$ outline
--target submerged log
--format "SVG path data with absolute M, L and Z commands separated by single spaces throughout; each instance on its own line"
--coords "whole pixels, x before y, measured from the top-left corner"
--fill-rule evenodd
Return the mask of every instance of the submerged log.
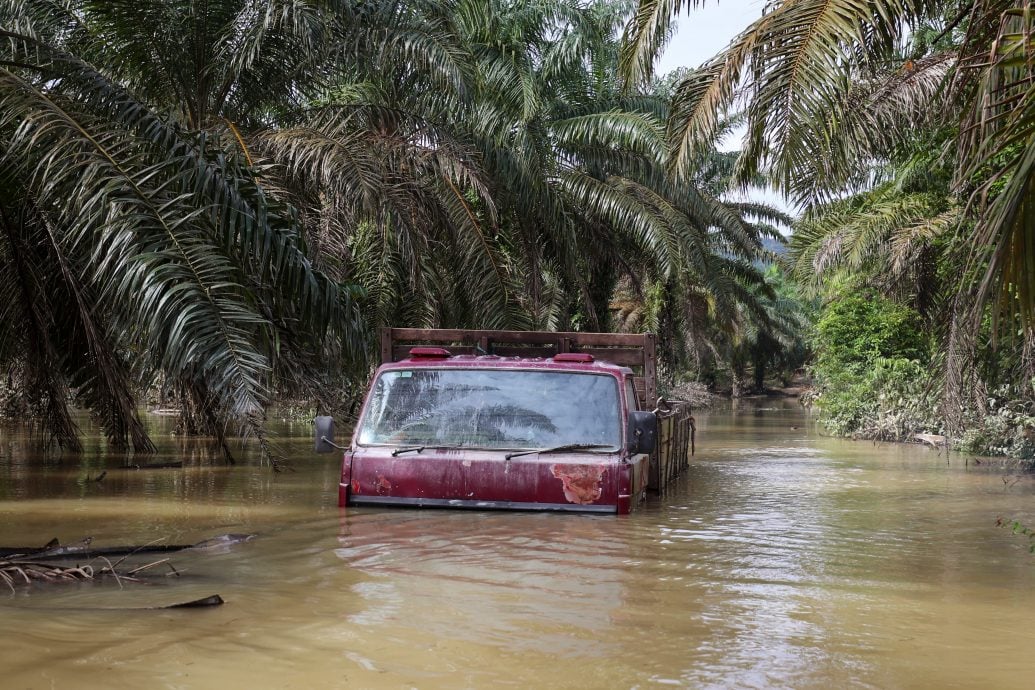
M 174 545 L 153 543 L 141 545 L 98 547 L 92 547 L 92 536 L 70 545 L 61 545 L 55 538 L 42 547 L 0 547 L 0 558 L 25 558 L 30 557 L 34 560 L 45 560 L 75 557 L 126 556 L 140 554 L 177 552 L 192 549 L 201 550 L 228 546 L 248 541 L 254 538 L 255 534 L 224 534 L 192 544 L 182 544 Z
M 90 581 L 109 577 L 117 582 L 121 588 L 124 582 L 143 582 L 140 574 L 160 566 L 167 566 L 170 575 L 180 576 L 167 557 L 134 567 L 123 565 L 129 557 L 140 553 L 221 547 L 250 540 L 255 534 L 225 534 L 190 545 L 148 545 L 91 549 L 92 538 L 86 538 L 72 545 L 62 547 L 55 538 L 42 547 L 31 549 L 7 547 L 0 556 L 0 585 L 6 585 L 14 594 L 17 586 L 31 585 L 36 582 L 51 583 Z M 114 610 L 144 610 L 215 607 L 224 604 L 222 597 L 216 594 L 198 599 L 168 605 Z M 76 556 L 75 566 L 51 561 L 65 559 Z M 123 556 L 113 563 L 107 555 Z M 82 563 L 79 557 L 86 557 L 90 562 Z
M 921 443 L 928 445 L 934 448 L 940 447 L 946 445 L 946 438 L 944 435 L 928 434 L 915 434 L 914 439 Z
M 217 594 L 196 600 L 154 608 L 168 609 L 191 608 L 198 608 L 219 606 L 225 603 L 221 596 Z

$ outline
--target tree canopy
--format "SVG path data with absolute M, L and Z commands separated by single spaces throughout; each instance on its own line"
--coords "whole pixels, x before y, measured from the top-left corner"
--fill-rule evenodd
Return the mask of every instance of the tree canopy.
M 778 328 L 762 302 L 773 294 L 756 262 L 768 256 L 761 240 L 781 237 L 772 224 L 790 221 L 773 208 L 734 200 L 734 156 L 714 152 L 721 122 L 692 154 L 669 143 L 670 105 L 664 87 L 648 82 L 630 90 L 620 79 L 621 32 L 634 7 L 620 2 L 459 0 L 380 3 L 331 0 L 159 0 L 152 2 L 69 0 L 1 0 L 0 9 L 0 278 L 11 297 L 0 311 L 0 357 L 50 437 L 69 449 L 78 446 L 72 403 L 94 411 L 114 445 L 148 451 L 153 446 L 137 412 L 143 390 L 157 383 L 180 401 L 190 428 L 223 438 L 242 426 L 264 442 L 263 411 L 278 396 L 323 400 L 366 376 L 377 325 L 605 329 L 616 327 L 613 299 L 625 287 L 644 306 L 654 294 L 670 294 L 676 304 L 653 312 L 676 358 L 688 348 L 722 363 L 745 333 Z

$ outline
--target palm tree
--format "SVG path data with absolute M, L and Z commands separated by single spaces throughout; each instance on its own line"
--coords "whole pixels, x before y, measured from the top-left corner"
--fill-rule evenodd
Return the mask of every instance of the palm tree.
M 258 58 L 215 80 L 198 49 L 217 49 L 185 40 L 205 36 L 240 57 L 250 27 L 224 5 L 204 15 L 187 11 L 187 3 L 19 3 L 0 3 L 0 228 L 3 242 L 0 275 L 13 298 L 0 315 L 4 363 L 23 365 L 47 427 L 63 447 L 79 447 L 68 407 L 68 390 L 98 414 L 113 444 L 146 451 L 154 448 L 136 414 L 134 375 L 146 381 L 159 372 L 198 413 L 195 421 L 223 442 L 227 422 L 236 421 L 257 433 L 266 450 L 260 417 L 275 387 L 301 384 L 305 365 L 337 351 L 355 354 L 363 345 L 350 291 L 313 267 L 291 209 L 273 200 L 262 186 L 262 169 L 252 165 L 245 150 L 228 149 L 225 134 L 239 129 L 228 116 L 248 120 L 256 111 L 237 104 L 249 83 L 263 80 L 268 64 Z M 276 32 L 282 51 L 298 25 Z M 176 49 L 195 56 L 194 62 L 167 52 Z M 221 19 L 224 33 L 213 31 Z
M 994 302 L 1004 316 L 1019 313 L 1028 323 L 1035 314 L 1035 252 L 1023 250 L 1035 242 L 1035 215 L 1027 213 L 1035 161 L 1032 100 L 1032 13 L 1026 0 L 981 0 L 958 7 L 950 3 L 888 0 L 872 3 L 781 0 L 774 2 L 725 49 L 678 85 L 669 132 L 675 169 L 684 169 L 696 150 L 710 140 L 724 111 L 740 96 L 746 101 L 748 130 L 741 174 L 763 173 L 805 206 L 830 199 L 868 180 L 867 175 L 914 134 L 931 127 L 950 129 L 955 141 L 954 190 L 978 224 L 970 235 L 970 271 L 981 274 L 970 320 L 980 319 L 984 305 Z M 641 0 L 630 28 L 623 59 L 624 74 L 632 83 L 646 75 L 673 13 L 683 4 Z M 906 53 L 901 46 L 909 35 L 926 37 Z
M 0 0 L 0 279 L 17 298 L 0 313 L 0 359 L 31 383 L 42 418 L 61 444 L 77 447 L 69 395 L 98 413 L 113 444 L 152 447 L 136 412 L 139 388 L 157 378 L 180 395 L 190 427 L 225 440 L 228 423 L 243 425 L 265 442 L 261 415 L 276 395 L 316 397 L 366 372 L 370 343 L 365 326 L 385 323 L 452 326 L 608 328 L 610 298 L 619 276 L 644 275 L 680 289 L 704 289 L 714 323 L 744 323 L 738 310 L 752 302 L 749 286 L 762 280 L 751 263 L 760 253 L 766 210 L 725 200 L 705 177 L 671 176 L 664 99 L 649 91 L 624 94 L 617 76 L 619 27 L 630 6 L 596 2 L 503 3 L 498 0 L 386 3 L 210 0 L 20 2 Z
M 938 164 L 928 152 L 902 162 L 888 173 L 890 179 L 868 190 L 815 206 L 796 223 L 790 245 L 794 276 L 812 297 L 826 298 L 860 285 L 876 290 L 884 296 L 910 305 L 934 325 L 942 319 L 944 304 L 951 298 L 957 282 L 946 280 L 943 274 L 959 253 L 955 233 L 963 217 L 964 210 L 951 194 L 948 187 L 950 173 Z
M 694 179 L 676 180 L 668 172 L 664 125 L 668 109 L 663 94 L 650 89 L 623 95 L 617 73 L 620 46 L 616 40 L 629 5 L 596 1 L 587 5 L 560 0 L 552 3 L 517 4 L 486 2 L 482 11 L 461 12 L 463 32 L 478 61 L 485 91 L 477 102 L 468 135 L 476 141 L 498 206 L 500 234 L 519 261 L 527 262 L 525 290 L 533 314 L 568 314 L 568 320 L 583 318 L 588 328 L 609 329 L 609 304 L 619 277 L 636 286 L 646 277 L 658 281 L 710 281 L 720 302 L 733 299 L 736 270 L 750 275 L 750 266 L 735 267 L 736 261 L 752 262 L 761 250 L 759 227 L 745 218 L 755 212 L 770 213 L 757 206 L 724 201 L 704 170 Z M 549 304 L 559 283 L 568 294 L 581 296 L 574 305 Z

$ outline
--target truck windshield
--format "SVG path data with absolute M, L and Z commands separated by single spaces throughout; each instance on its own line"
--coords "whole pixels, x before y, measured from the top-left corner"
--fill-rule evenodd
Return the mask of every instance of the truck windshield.
M 591 444 L 618 449 L 621 441 L 620 410 L 617 379 L 609 375 L 548 371 L 489 369 L 420 369 L 383 371 L 374 384 L 366 411 L 359 423 L 358 443 L 362 445 L 397 444 L 502 449 L 543 448 L 571 444 Z

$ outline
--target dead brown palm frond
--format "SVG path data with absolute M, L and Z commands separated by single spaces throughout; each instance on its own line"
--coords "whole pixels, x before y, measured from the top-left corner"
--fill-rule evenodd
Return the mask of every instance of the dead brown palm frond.
M 932 278 L 931 249 L 943 237 L 955 233 L 962 217 L 962 210 L 936 188 L 928 191 L 904 191 L 899 180 L 893 180 L 871 191 L 815 207 L 797 224 L 790 245 L 790 257 L 795 278 L 813 295 L 831 295 L 842 280 L 854 276 L 855 280 L 880 288 L 885 293 L 900 293 L 917 302 L 916 307 L 926 311 L 934 297 L 935 284 Z M 912 174 L 907 168 L 906 177 Z
M 760 38 L 756 23 L 732 41 L 729 47 L 700 68 L 690 73 L 677 87 L 672 100 L 668 131 L 669 142 L 673 152 L 670 167 L 676 175 L 688 175 L 692 162 L 698 159 L 703 152 L 713 147 L 721 132 L 725 114 L 732 108 L 737 89 L 746 77 L 751 54 Z
M 888 256 L 893 275 L 903 276 L 917 261 L 921 251 L 939 238 L 944 237 L 955 231 L 964 219 L 963 209 L 957 206 L 953 206 L 935 216 L 925 217 L 902 229 L 893 236 L 888 252 Z
M 806 265 L 807 269 L 811 269 L 817 277 L 831 272 L 840 266 L 845 252 L 844 247 L 847 238 L 845 230 L 841 228 L 835 233 L 822 238 L 817 244 L 812 259 Z
M 987 405 L 987 396 L 984 384 L 975 363 L 980 335 L 980 330 L 974 327 L 971 316 L 974 310 L 973 295 L 964 291 L 959 291 L 953 300 L 945 350 L 945 383 L 942 407 L 949 433 L 955 435 L 962 433 L 966 411 L 970 409 L 984 410 Z

